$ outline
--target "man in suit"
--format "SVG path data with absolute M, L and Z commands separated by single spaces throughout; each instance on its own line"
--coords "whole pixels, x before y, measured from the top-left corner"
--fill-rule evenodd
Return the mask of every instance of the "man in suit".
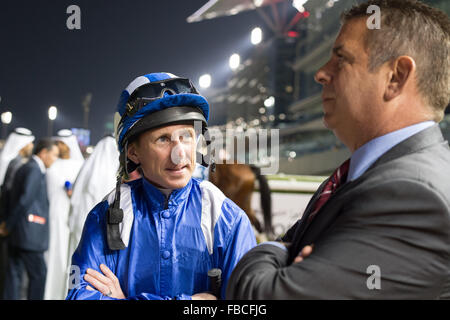
M 448 142 L 444 140 L 437 123 L 441 121 L 450 98 L 450 23 L 447 14 L 414 0 L 375 0 L 354 7 L 342 15 L 343 25 L 335 42 L 331 58 L 316 74 L 315 78 L 323 87 L 324 124 L 353 152 L 351 156 L 318 190 L 311 200 L 302 217 L 279 242 L 262 244 L 248 252 L 240 261 L 234 270 L 227 287 L 227 299 L 437 299 L 450 297 L 450 154 Z M 381 10 L 381 29 L 369 29 L 366 24 L 369 5 L 377 5 Z
M 45 175 L 46 169 L 50 167 L 57 158 L 59 152 L 56 143 L 49 139 L 42 139 L 36 143 L 33 153 L 32 158 L 17 171 L 11 193 L 11 211 L 0 227 L 0 235 L 9 235 L 8 264 L 3 295 L 3 299 L 14 300 L 20 298 L 20 289 L 23 267 L 25 267 L 29 280 L 28 299 L 38 300 L 43 299 L 45 285 L 46 267 L 43 254 L 48 248 L 49 228 L 48 223 L 49 207 Z
M 34 139 L 30 131 L 24 128 L 16 128 L 13 133 L 9 136 L 6 147 L 2 152 L 3 163 L 0 159 L 0 163 L 7 166 L 7 168 L 4 176 L 3 183 L 0 188 L 0 225 L 3 221 L 5 216 L 10 210 L 10 201 L 11 197 L 10 192 L 12 188 L 14 177 L 17 171 L 22 165 L 28 161 L 31 156 L 34 145 L 33 143 Z M 3 292 L 5 274 L 6 274 L 8 252 L 7 251 L 7 238 L 0 237 L 0 293 Z M 18 153 L 16 157 L 12 148 L 16 149 L 21 147 Z M 7 163 L 7 161 L 11 156 L 15 157 Z

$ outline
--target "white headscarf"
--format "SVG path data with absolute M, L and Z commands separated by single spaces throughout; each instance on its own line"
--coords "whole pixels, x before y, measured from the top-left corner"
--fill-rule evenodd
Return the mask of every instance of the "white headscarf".
M 117 180 L 117 172 L 119 168 L 119 153 L 115 139 L 111 136 L 107 136 L 98 142 L 93 152 L 83 165 L 75 182 L 71 199 L 71 208 L 69 218 L 69 225 L 71 234 L 70 245 L 70 258 L 80 239 L 85 220 L 89 212 L 97 203 L 101 202 L 104 197 L 115 188 Z
M 47 171 L 46 175 L 49 205 L 49 247 L 45 255 L 48 268 L 47 273 L 44 298 L 47 300 L 58 300 L 63 299 L 67 293 L 65 284 L 68 258 L 69 252 L 69 240 L 70 234 L 69 223 L 70 199 L 66 193 L 65 186 L 66 182 L 74 183 L 81 168 L 84 162 L 77 140 L 70 130 L 62 130 L 58 132 L 58 136 L 53 138 L 64 142 L 70 149 L 70 157 L 67 159 L 57 159 Z
M 3 149 L 0 156 L 0 187 L 3 183 L 5 174 L 10 161 L 16 157 L 21 149 L 30 143 L 34 141 L 35 137 L 33 136 L 31 131 L 25 128 L 17 128 L 12 132 L 11 132 L 6 141 Z
M 58 131 L 57 135 L 58 136 L 53 139 L 59 140 L 65 143 L 69 147 L 70 151 L 70 159 L 77 161 L 84 161 L 84 158 L 82 154 L 76 137 L 72 132 L 71 130 L 67 129 L 63 129 Z

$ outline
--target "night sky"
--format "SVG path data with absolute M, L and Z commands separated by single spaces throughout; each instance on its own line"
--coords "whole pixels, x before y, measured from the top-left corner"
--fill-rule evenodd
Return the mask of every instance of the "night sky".
M 88 92 L 92 93 L 91 112 L 89 118 L 89 128 L 91 132 L 91 144 L 96 144 L 105 133 L 105 122 L 111 122 L 120 93 L 136 76 L 152 72 L 165 71 L 190 78 L 197 84 L 199 75 L 210 73 L 213 79 L 213 86 L 222 87 L 231 72 L 228 68 L 228 57 L 235 52 L 240 53 L 250 48 L 250 31 L 257 26 L 264 24 L 255 11 L 246 12 L 230 17 L 226 17 L 189 24 L 185 20 L 208 0 L 166 0 L 162 1 L 140 0 L 89 0 L 81 1 L 49 0 L 22 1 L 1 0 L 0 12 L 0 112 L 11 111 L 14 117 L 7 131 L 20 126 L 28 128 L 39 138 L 47 135 L 49 106 L 54 105 L 58 107 L 58 117 L 54 123 L 54 133 L 61 128 L 83 127 L 82 99 Z M 65 10 L 73 3 L 81 8 L 81 30 L 69 30 L 65 23 L 70 16 Z M 199 90 L 208 97 L 208 90 Z M 214 119 L 214 107 L 211 114 Z

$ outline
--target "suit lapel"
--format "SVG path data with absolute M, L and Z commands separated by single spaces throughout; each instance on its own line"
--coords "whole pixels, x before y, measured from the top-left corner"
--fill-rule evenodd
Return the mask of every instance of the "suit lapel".
M 306 245 L 314 243 L 318 236 L 330 226 L 337 217 L 340 211 L 338 207 L 332 205 L 336 198 L 337 198 L 355 185 L 358 181 L 352 181 L 342 185 L 319 210 L 313 220 L 308 224 L 308 217 L 311 213 L 312 204 L 316 201 L 310 203 L 302 218 L 301 224 L 297 228 L 295 237 L 292 244 L 290 252 L 290 261 L 292 261 L 298 254 L 302 248 Z M 316 192 L 315 200 L 319 197 L 316 195 L 321 193 L 321 189 Z
M 322 182 L 322 183 L 312 197 L 304 211 L 303 216 L 302 214 L 302 219 L 307 219 L 311 213 L 312 209 L 313 208 L 315 203 L 318 199 L 328 181 L 329 181 L 330 177 L 329 178 Z
M 344 184 L 339 188 L 335 192 L 319 211 L 309 225 L 306 225 L 305 230 L 303 237 L 302 242 L 307 244 L 312 243 L 316 240 L 318 236 L 330 226 L 340 213 L 340 205 L 338 205 L 336 200 L 340 197 L 346 192 L 355 186 L 359 181 L 351 181 Z
M 305 229 L 306 225 L 305 220 L 306 222 L 310 214 L 314 204 L 317 200 L 322 191 L 329 179 L 328 177 L 320 186 L 319 186 L 317 190 L 313 195 L 306 207 L 298 224 L 295 231 L 295 238 L 297 239 L 298 235 L 302 235 Z

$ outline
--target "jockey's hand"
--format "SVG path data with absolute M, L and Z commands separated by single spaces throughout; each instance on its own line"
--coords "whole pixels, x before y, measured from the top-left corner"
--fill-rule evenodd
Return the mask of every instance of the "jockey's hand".
M 84 277 L 84 279 L 94 287 L 88 286 L 87 287 L 88 290 L 96 290 L 100 291 L 103 295 L 114 298 L 119 299 L 124 299 L 126 298 L 122 292 L 118 278 L 114 274 L 106 265 L 102 264 L 101 263 L 100 268 L 103 274 L 93 269 L 88 268 Z
M 197 293 L 199 294 L 195 294 L 192 296 L 192 300 L 217 300 L 217 297 L 209 293 Z

